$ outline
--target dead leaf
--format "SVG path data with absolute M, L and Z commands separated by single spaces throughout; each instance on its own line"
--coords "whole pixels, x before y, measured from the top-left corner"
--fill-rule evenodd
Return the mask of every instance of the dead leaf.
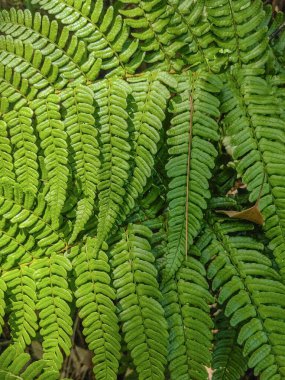
M 217 213 L 221 213 L 226 215 L 234 219 L 238 219 L 250 221 L 259 225 L 263 225 L 264 221 L 263 217 L 259 209 L 258 204 L 257 202 L 255 205 L 245 210 L 241 211 L 236 211 L 220 210 L 216 210 Z
M 212 380 L 213 377 L 213 373 L 216 371 L 214 369 L 207 367 L 205 367 L 208 374 L 208 380 Z

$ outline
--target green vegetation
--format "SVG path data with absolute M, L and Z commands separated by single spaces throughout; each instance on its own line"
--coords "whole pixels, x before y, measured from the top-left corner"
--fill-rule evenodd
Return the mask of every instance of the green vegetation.
M 260 0 L 120 0 L 108 5 L 102 0 L 32 0 L 28 10 L 0 10 L 0 325 L 10 344 L 0 355 L 0 379 L 51 380 L 72 376 L 63 368 L 75 344 L 74 331 L 79 328 L 91 353 L 95 380 L 204 380 L 213 369 L 213 380 L 239 380 L 249 368 L 262 380 L 285 380 L 285 78 L 284 61 L 285 37 L 283 12 L 275 13 Z M 41 343 L 42 359 L 30 360 L 29 350 L 34 341 Z

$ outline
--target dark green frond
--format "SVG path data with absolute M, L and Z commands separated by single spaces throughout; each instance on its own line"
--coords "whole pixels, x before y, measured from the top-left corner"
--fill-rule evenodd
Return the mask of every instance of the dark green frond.
M 169 329 L 169 341 L 168 354 L 169 368 L 172 380 L 184 380 L 188 379 L 199 380 L 204 380 L 208 379 L 206 367 L 210 367 L 211 359 L 211 352 L 210 352 L 212 336 L 213 323 L 209 315 L 210 308 L 209 305 L 214 301 L 208 289 L 205 270 L 199 261 L 193 257 L 189 257 L 182 262 L 180 269 L 177 272 L 175 277 L 164 284 L 162 289 L 163 295 L 163 304 L 165 311 Z
M 170 128 L 167 132 L 168 137 L 167 141 L 170 158 L 166 166 L 167 174 L 170 179 L 168 195 L 169 209 L 169 225 L 168 248 L 166 268 L 166 275 L 170 277 L 176 272 L 188 251 L 199 231 L 203 215 L 203 211 L 207 206 L 206 200 L 210 197 L 209 182 L 217 153 L 214 142 L 219 140 L 218 125 L 215 119 L 219 117 L 219 101 L 217 97 L 221 84 L 217 77 L 202 72 L 200 73 L 189 73 L 179 76 L 178 95 L 173 99 L 171 110 L 173 114 Z
M 193 70 L 204 68 L 210 71 L 218 72 L 220 70 L 220 66 L 224 63 L 222 59 L 218 59 L 219 48 L 215 42 L 215 38 L 211 32 L 211 23 L 205 16 L 206 8 L 205 8 L 207 1 L 201 0 L 190 2 L 187 0 L 167 0 L 168 6 L 170 7 L 172 15 L 167 31 L 172 34 L 176 45 L 180 44 L 177 54 L 182 56 L 185 63 L 189 65 Z
M 285 356 L 285 337 L 283 328 L 285 311 L 285 287 L 281 282 L 280 276 L 272 266 L 272 262 L 263 252 L 263 244 L 248 236 L 244 236 L 237 231 L 244 231 L 247 226 L 238 221 L 224 222 L 216 221 L 206 233 L 212 238 L 202 251 L 203 262 L 208 263 L 207 274 L 212 283 L 213 291 L 219 290 L 218 299 L 219 304 L 223 305 L 225 316 L 229 318 L 231 325 L 240 329 L 236 340 L 243 348 L 243 355 L 247 358 L 248 366 L 254 369 L 255 374 L 260 376 L 265 380 L 274 378 L 281 379 L 285 374 L 284 360 Z
M 220 314 L 217 316 L 217 320 L 215 326 L 216 332 L 214 341 L 214 345 L 212 363 L 211 367 L 212 367 L 214 371 L 213 376 L 213 380 L 240 380 L 245 373 L 247 369 L 247 365 L 246 360 L 243 355 L 241 347 L 238 345 L 237 340 L 238 332 L 235 328 L 231 327 L 226 319 L 220 310 Z
M 258 76 L 259 70 L 246 71 L 242 70 L 236 72 L 234 76 L 228 78 L 223 93 L 222 111 L 225 115 L 224 122 L 226 135 L 224 142 L 229 152 L 237 162 L 237 170 L 250 192 L 250 201 L 256 201 L 261 191 L 259 206 L 265 219 L 264 231 L 270 240 L 270 247 L 273 251 L 280 269 L 284 274 L 284 249 L 285 245 L 284 234 L 285 223 L 284 216 L 284 206 L 285 190 L 283 178 L 285 171 L 285 167 L 283 158 L 285 154 L 285 122 L 283 114 L 284 94 L 274 83 L 274 79 L 265 80 Z

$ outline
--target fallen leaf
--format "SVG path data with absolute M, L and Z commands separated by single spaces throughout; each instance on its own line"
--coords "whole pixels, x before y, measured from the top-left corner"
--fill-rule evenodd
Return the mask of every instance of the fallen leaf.
M 208 375 L 208 380 L 212 380 L 213 376 L 213 373 L 216 371 L 214 369 L 207 367 L 205 367 L 207 371 Z
M 241 211 L 236 211 L 220 210 L 216 210 L 217 213 L 221 213 L 226 215 L 234 219 L 240 219 L 250 221 L 257 224 L 261 225 L 265 222 L 264 221 L 263 217 L 259 209 L 258 204 L 257 202 L 255 205 L 245 210 Z

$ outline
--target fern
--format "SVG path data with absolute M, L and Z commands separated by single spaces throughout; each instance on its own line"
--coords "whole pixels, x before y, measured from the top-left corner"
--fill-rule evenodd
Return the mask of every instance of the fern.
M 102 157 L 102 164 L 99 173 L 99 183 L 98 187 L 99 207 L 98 219 L 97 236 L 99 246 L 103 243 L 110 232 L 111 228 L 115 225 L 120 212 L 120 206 L 126 193 L 125 188 L 129 174 L 129 167 L 131 145 L 128 140 L 129 135 L 127 119 L 128 115 L 126 111 L 127 105 L 127 98 L 130 88 L 127 83 L 120 80 L 114 80 L 110 79 L 98 84 L 96 89 L 95 100 L 98 104 L 98 110 L 100 129 L 100 138 Z
M 169 206 L 169 224 L 168 249 L 166 271 L 167 276 L 171 276 L 176 272 L 198 233 L 203 215 L 202 210 L 207 208 L 206 199 L 210 197 L 208 181 L 211 177 L 211 171 L 214 167 L 214 160 L 217 154 L 214 143 L 203 141 L 204 138 L 214 141 L 218 141 L 218 126 L 214 118 L 219 116 L 218 106 L 220 101 L 212 94 L 219 91 L 220 82 L 217 78 L 203 74 L 180 76 L 179 96 L 173 100 L 173 118 L 171 122 L 171 127 L 168 131 L 168 140 L 170 159 L 166 166 L 167 174 L 170 179 L 168 196 Z
M 39 180 L 37 158 L 37 153 L 38 149 L 36 145 L 36 138 L 33 132 L 32 121 L 33 114 L 30 108 L 26 107 L 21 107 L 19 112 L 8 112 L 4 117 L 4 121 L 6 121 L 12 147 L 16 180 L 22 187 L 35 193 L 37 192 Z
M 213 354 L 212 362 L 212 366 L 214 370 L 213 379 L 216 380 L 220 379 L 223 380 L 238 380 L 244 375 L 247 368 L 247 364 L 245 359 L 242 353 L 242 349 L 237 343 L 237 336 L 238 334 L 236 330 L 230 326 L 228 322 L 223 315 L 218 315 L 215 327 L 216 327 L 218 331 L 215 336 L 215 344 Z
M 209 20 L 213 25 L 211 29 L 219 49 L 218 57 L 220 55 L 225 64 L 228 59 L 230 63 L 251 67 L 263 67 L 268 58 L 268 48 L 267 27 L 264 23 L 265 19 L 265 13 L 263 9 L 263 4 L 261 0 L 245 1 L 211 0 L 206 5 Z
M 229 147 L 234 158 L 238 159 L 237 169 L 239 174 L 243 176 L 244 181 L 251 193 L 250 200 L 255 201 L 258 197 L 259 193 L 263 192 L 259 204 L 265 219 L 265 227 L 266 234 L 271 241 L 270 246 L 273 250 L 281 270 L 284 266 L 283 247 L 283 204 L 282 200 L 284 191 L 281 179 L 283 164 L 277 159 L 282 156 L 284 139 L 284 122 L 282 118 L 282 96 L 278 95 L 278 89 L 270 79 L 266 81 L 258 76 L 259 71 L 250 72 L 238 71 L 235 77 L 227 82 L 228 86 L 224 94 L 224 100 L 223 111 L 227 113 L 225 118 L 226 134 L 225 142 Z
M 284 295 L 284 286 L 281 282 L 280 276 L 272 266 L 272 262 L 263 252 L 263 244 L 247 236 L 232 236 L 231 233 L 245 230 L 246 226 L 239 222 L 227 223 L 215 222 L 208 233 L 213 235 L 212 241 L 203 250 L 203 261 L 209 263 L 207 271 L 208 276 L 212 281 L 212 287 L 214 291 L 219 290 L 218 302 L 224 305 L 226 317 L 230 318 L 230 325 L 240 327 L 237 342 L 243 346 L 243 355 L 247 358 L 249 367 L 254 368 L 255 374 L 267 378 L 284 376 L 284 370 L 282 357 L 284 356 L 284 339 L 282 330 L 280 330 L 284 308 L 282 299 Z
M 37 322 L 37 316 L 35 311 L 36 307 L 36 285 L 34 279 L 34 273 L 33 269 L 26 266 L 7 272 L 3 274 L 2 278 L 7 287 L 9 298 L 9 303 L 7 306 L 7 310 L 9 314 L 9 321 L 11 332 L 15 347 L 19 346 L 23 352 L 26 346 L 31 344 L 32 338 L 35 338 L 38 327 Z
M 79 248 L 75 247 L 70 254 L 75 257 L 73 261 L 76 279 L 75 280 L 76 291 L 75 292 L 76 302 L 83 325 L 83 333 L 86 337 L 86 341 L 90 350 L 94 351 L 95 355 L 93 360 L 96 379 L 116 379 L 119 364 L 120 354 L 120 340 L 118 320 L 115 310 L 115 306 L 113 302 L 115 298 L 115 293 L 110 284 L 111 280 L 109 273 L 110 269 L 108 262 L 106 253 L 102 250 L 96 253 L 96 242 L 93 238 L 88 238 L 85 245 Z M 104 244 L 102 248 L 107 248 Z
M 72 164 L 71 163 L 77 185 L 84 195 L 79 201 L 77 207 L 76 220 L 70 242 L 73 242 L 84 227 L 91 215 L 94 207 L 95 196 L 95 192 L 97 188 L 98 180 L 98 169 L 100 165 L 99 157 L 98 140 L 97 138 L 98 132 L 94 127 L 94 118 L 93 93 L 86 87 L 82 86 L 77 88 L 67 90 L 63 93 L 62 98 L 64 100 L 63 105 L 66 110 L 65 127 L 71 143 L 70 147 L 71 151 L 70 153 Z
M 22 353 L 17 356 L 18 353 L 16 348 L 13 346 L 9 346 L 0 356 L 0 376 L 6 379 L 29 380 L 35 380 L 33 379 L 43 380 L 47 378 L 47 377 L 52 380 L 56 380 L 58 377 L 56 371 L 51 370 L 47 371 L 44 371 L 45 365 L 46 364 L 44 360 L 40 360 L 31 364 L 27 366 L 27 362 L 31 359 L 28 353 Z
M 284 289 L 284 153 L 284 14 L 275 12 L 260 0 L 162 0 L 123 0 L 108 2 L 101 0 L 33 0 L 27 9 L 0 10 L 0 328 L 4 338 L 0 346 L 0 379 L 57 379 L 70 374 L 77 345 L 86 345 L 92 354 L 93 371 L 96 380 L 125 379 L 207 379 L 209 371 L 214 379 L 240 379 L 249 368 L 262 380 L 281 380 L 285 378 Z M 38 361 L 28 355 L 35 340 L 40 345 L 42 354 Z
M 207 379 L 206 366 L 210 367 L 211 357 L 210 349 L 211 345 L 213 323 L 209 315 L 209 305 L 213 300 L 208 288 L 207 282 L 205 278 L 206 272 L 202 265 L 193 257 L 188 257 L 182 264 L 174 279 L 169 280 L 163 287 L 163 294 L 164 298 L 163 305 L 165 309 L 167 319 L 170 333 L 168 352 L 169 368 L 172 379 Z
M 117 243 L 111 251 L 113 274 L 113 280 L 114 286 L 117 292 L 119 314 L 125 341 L 130 352 L 136 369 L 140 379 L 163 379 L 166 362 L 167 346 L 167 328 L 163 309 L 160 304 L 161 296 L 156 278 L 157 272 L 153 264 L 154 258 L 150 251 L 150 246 L 147 240 L 150 236 L 150 230 L 146 227 L 138 225 L 129 225 L 122 235 L 122 240 Z

